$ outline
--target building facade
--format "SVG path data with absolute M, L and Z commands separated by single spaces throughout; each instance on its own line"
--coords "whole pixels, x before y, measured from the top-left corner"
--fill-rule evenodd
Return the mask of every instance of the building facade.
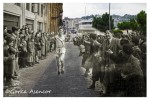
M 79 18 L 71 18 L 65 17 L 63 20 L 63 24 L 66 30 L 69 31 L 73 29 L 76 30 L 78 30 L 79 26 L 79 22 L 83 19 Z
M 3 13 L 3 18 L 4 16 L 3 22 L 8 28 L 8 30 L 11 30 L 12 26 L 16 26 L 17 27 L 22 28 L 22 26 L 28 24 L 34 31 L 35 32 L 39 31 L 44 32 L 56 32 L 58 28 L 61 24 L 62 20 L 62 16 L 63 10 L 62 5 L 64 4 L 60 3 L 4 3 Z
M 63 9 L 63 3 L 49 3 L 47 4 L 48 10 L 48 19 L 49 21 L 48 25 L 50 33 L 51 32 L 55 32 L 56 34 L 60 25 L 61 27 L 63 23 L 62 23 Z

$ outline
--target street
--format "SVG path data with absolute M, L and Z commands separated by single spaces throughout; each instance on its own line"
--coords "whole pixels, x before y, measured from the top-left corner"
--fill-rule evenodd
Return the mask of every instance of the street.
M 51 53 L 49 55 L 46 59 L 40 62 L 40 64 L 36 65 L 33 67 L 25 68 L 20 70 L 20 77 L 19 82 L 20 80 L 20 86 L 14 87 L 13 86 L 13 91 L 19 91 L 21 90 L 25 92 L 26 93 L 13 93 L 10 95 L 8 96 L 20 96 L 39 97 L 95 97 L 99 96 L 98 91 L 94 90 L 87 89 L 91 82 L 90 76 L 88 77 L 84 77 L 83 75 L 85 70 L 81 67 L 81 62 L 82 58 L 78 56 L 79 54 L 79 50 L 77 46 L 75 46 L 71 43 L 68 43 L 67 41 L 66 45 L 65 64 L 65 73 L 61 75 L 58 75 L 57 73 L 57 69 L 54 51 Z M 48 92 L 46 94 L 46 91 L 50 91 Z M 45 91 L 45 93 L 41 92 L 44 91 Z
M 29 94 L 29 96 L 33 96 L 40 97 L 38 96 L 62 97 L 85 97 L 90 96 L 88 97 L 99 96 L 92 90 L 87 89 L 88 85 L 86 80 L 83 75 L 84 74 L 82 69 L 81 68 L 81 57 L 77 56 L 79 55 L 79 52 L 78 47 L 75 46 L 71 43 L 67 43 L 66 46 L 65 67 L 65 73 L 62 75 L 58 76 L 57 74 L 57 71 L 56 62 L 54 58 L 51 63 L 50 62 L 45 72 L 44 73 L 35 85 L 33 89 L 34 90 L 42 90 L 40 91 L 47 90 L 51 90 L 51 93 L 45 94 L 32 94 L 34 93 Z
M 146 3 L 97 3 L 69 3 L 64 2 L 34 3 L 15 3 L 3 3 L 3 37 L 2 41 L 3 47 L 3 54 L 2 61 L 3 70 L 2 76 L 3 90 L 3 97 L 146 97 L 147 95 L 147 23 Z M 80 12 L 76 9 L 80 9 Z

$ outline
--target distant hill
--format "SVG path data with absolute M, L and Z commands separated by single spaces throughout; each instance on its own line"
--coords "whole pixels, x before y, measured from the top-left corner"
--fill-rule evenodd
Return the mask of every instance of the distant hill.
M 115 15 L 111 15 L 113 19 L 131 19 L 136 18 L 136 15 L 132 15 L 126 14 L 123 16 L 117 15 L 113 14 Z M 102 16 L 98 14 L 94 15 L 92 14 L 93 15 L 85 16 L 80 17 L 83 19 L 89 19 L 94 17 L 95 16 Z
M 126 14 L 124 16 L 116 15 L 111 15 L 113 19 L 117 19 L 120 20 L 118 19 L 126 21 L 131 19 L 136 18 L 136 15 L 132 15 Z
M 112 17 L 113 20 L 114 18 L 114 27 L 117 27 L 117 24 L 121 22 L 128 21 L 131 19 L 136 18 L 136 15 L 134 15 L 126 14 L 122 16 L 120 15 L 116 15 L 115 14 L 111 15 Z M 64 20 L 68 20 L 77 19 L 91 19 L 95 16 L 100 17 L 103 15 L 96 14 L 94 15 L 92 14 L 87 16 L 83 16 L 80 18 L 71 18 L 65 17 Z
M 96 15 L 91 14 L 93 15 L 85 16 L 80 17 L 83 19 L 90 19 L 94 17 Z

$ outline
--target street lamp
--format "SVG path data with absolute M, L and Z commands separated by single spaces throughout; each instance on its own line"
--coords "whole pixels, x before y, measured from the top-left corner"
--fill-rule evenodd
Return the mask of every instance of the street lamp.
M 68 19 L 67 21 L 67 34 L 68 32 Z

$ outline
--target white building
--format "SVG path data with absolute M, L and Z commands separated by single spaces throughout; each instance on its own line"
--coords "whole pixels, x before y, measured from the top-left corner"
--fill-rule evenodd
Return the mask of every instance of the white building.
M 89 20 L 82 20 L 79 22 L 79 26 L 78 31 L 80 33 L 95 33 L 95 30 L 92 26 L 92 21 L 94 20 L 91 19 L 87 19 Z
M 79 21 L 83 20 L 80 18 L 76 18 L 72 19 L 66 18 L 68 19 L 64 19 L 64 23 L 66 30 L 67 28 L 70 29 L 76 29 L 77 30 L 79 26 Z

